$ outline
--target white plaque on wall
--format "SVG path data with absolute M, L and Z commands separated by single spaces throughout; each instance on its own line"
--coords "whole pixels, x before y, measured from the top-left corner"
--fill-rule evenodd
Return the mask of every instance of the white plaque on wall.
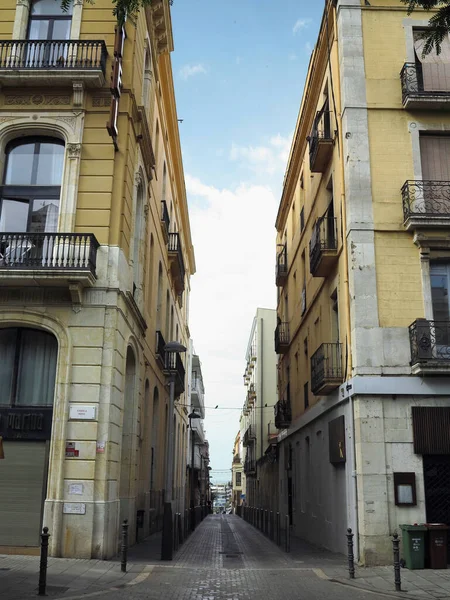
M 86 504 L 84 503 L 64 503 L 63 506 L 63 513 L 66 514 L 73 514 L 84 515 L 86 512 Z
M 83 488 L 83 484 L 79 483 L 72 483 L 74 484 L 69 484 L 69 494 L 74 495 L 82 495 L 84 490 Z
M 71 404 L 69 410 L 69 418 L 73 420 L 96 420 L 96 406 L 92 405 Z

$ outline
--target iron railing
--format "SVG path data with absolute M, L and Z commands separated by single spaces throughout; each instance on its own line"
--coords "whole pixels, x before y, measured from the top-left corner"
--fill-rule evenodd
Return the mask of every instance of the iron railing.
M 292 418 L 292 414 L 290 400 L 281 400 L 276 403 L 274 407 L 275 425 L 278 429 L 282 429 L 287 428 L 291 424 Z
M 422 319 L 418 319 L 409 326 L 409 332 L 411 352 L 411 364 L 421 363 L 429 361 L 438 361 L 450 364 L 450 321 L 434 321 Z
M 308 137 L 309 144 L 310 166 L 314 165 L 318 150 L 321 141 L 333 141 L 331 126 L 331 112 L 325 107 L 316 113 L 316 114 L 310 136 Z
M 184 282 L 185 273 L 185 269 L 183 255 L 181 247 L 181 241 L 179 233 L 169 233 L 168 250 L 171 253 L 176 253 L 178 262 L 180 276 L 180 280 Z
M 106 43 L 102 40 L 0 40 L 0 69 L 11 70 L 21 69 L 36 70 L 100 70 L 105 74 L 107 55 Z
M 306 287 L 305 285 L 302 289 L 301 296 L 301 316 L 303 316 L 306 311 L 307 307 L 306 291 Z
M 163 224 L 168 235 L 169 232 L 170 224 L 170 219 L 166 201 L 162 199 L 161 204 L 162 209 L 161 214 L 161 221 Z
M 433 218 L 434 217 L 450 216 L 450 181 L 421 181 L 407 180 L 402 187 L 403 214 L 405 222 L 409 218 L 416 216 Z
M 275 353 L 280 354 L 282 350 L 288 347 L 290 343 L 289 326 L 289 322 L 282 322 L 277 325 L 274 336 L 275 348 Z
M 414 95 L 427 94 L 424 89 L 422 67 L 420 63 L 405 63 L 401 71 L 400 75 L 402 90 L 402 98 L 403 104 L 410 95 Z
M 288 273 L 287 252 L 287 247 L 284 243 L 282 250 L 278 253 L 276 263 L 276 285 L 282 285 L 286 278 Z
M 310 270 L 311 274 L 314 274 L 320 261 L 323 251 L 337 250 L 337 218 L 325 215 L 317 220 L 314 226 L 312 236 L 309 245 Z
M 171 374 L 175 374 L 175 395 L 178 396 L 185 391 L 185 368 L 179 352 L 166 352 L 165 359 L 165 370 Z
M 244 464 L 244 472 L 246 475 L 253 474 L 256 472 L 256 462 L 254 459 L 250 459 L 246 457 Z
M 83 270 L 90 271 L 94 276 L 96 271 L 96 258 L 99 245 L 95 235 L 86 233 L 6 233 L 0 233 L 0 269 L 41 270 L 64 271 L 69 270 Z
M 250 424 L 244 434 L 243 439 L 243 446 L 247 446 L 252 442 L 256 440 L 256 433 L 255 426 L 254 426 Z
M 311 391 L 314 393 L 321 389 L 325 384 L 338 381 L 342 381 L 343 373 L 342 369 L 341 348 L 341 343 L 323 343 L 311 357 Z

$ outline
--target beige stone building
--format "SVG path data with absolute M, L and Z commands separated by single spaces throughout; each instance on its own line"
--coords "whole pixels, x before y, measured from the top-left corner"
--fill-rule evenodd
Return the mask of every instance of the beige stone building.
M 159 0 L 117 29 L 110 0 L 74 1 L 69 12 L 63 14 L 54 0 L 1 0 L 0 11 L 0 434 L 4 438 L 5 460 L 0 461 L 0 545 L 2 553 L 17 547 L 35 551 L 42 525 L 49 526 L 52 556 L 109 558 L 117 553 L 120 522 L 128 518 L 130 544 L 161 526 L 168 421 L 174 420 L 175 466 L 173 470 L 173 503 L 178 512 L 184 508 L 187 438 L 187 410 L 184 403 L 185 371 L 183 355 L 164 353 L 165 342 L 178 341 L 187 347 L 190 276 L 195 272 L 170 59 L 173 44 L 169 1 Z M 168 414 L 168 370 L 176 373 L 174 414 Z
M 246 494 L 246 487 L 245 474 L 243 470 L 242 455 L 243 449 L 241 439 L 240 430 L 236 436 L 233 448 L 232 473 L 232 508 L 236 514 L 241 514 L 241 506 L 245 504 Z

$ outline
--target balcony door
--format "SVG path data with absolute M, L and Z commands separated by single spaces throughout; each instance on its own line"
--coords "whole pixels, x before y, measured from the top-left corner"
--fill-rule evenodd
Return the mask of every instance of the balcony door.
M 27 39 L 30 40 L 48 41 L 48 44 L 44 44 L 30 43 L 26 49 L 25 66 L 32 68 L 62 67 L 67 59 L 68 46 L 64 41 L 70 39 L 71 26 L 72 20 L 72 7 L 66 12 L 62 12 L 59 0 L 34 0 L 31 5 Z
M 450 199 L 448 191 L 449 185 L 441 182 L 450 182 L 450 136 L 436 135 L 420 135 L 420 144 L 422 175 L 423 184 L 422 189 L 417 188 L 415 192 L 415 204 L 414 211 L 420 213 L 433 215 L 446 214 L 450 214 Z
M 434 358 L 450 360 L 450 297 L 449 293 L 450 287 L 450 264 L 440 263 L 430 263 L 430 270 L 433 314 L 434 321 L 431 330 L 431 341 L 434 346 Z
M 423 56 L 423 49 L 425 44 L 425 40 L 423 36 L 426 30 L 414 30 L 414 46 L 416 57 L 416 65 L 420 65 L 419 78 L 421 76 L 424 91 L 433 92 L 450 92 L 450 39 L 448 35 L 445 35 L 441 44 L 441 51 L 438 56 L 435 47 L 425 56 Z
M 0 259 L 10 264 L 23 261 L 32 254 L 36 256 L 46 256 L 49 251 L 49 244 L 54 242 L 52 236 L 44 235 L 57 232 L 59 209 L 59 204 L 64 154 L 64 145 L 62 141 L 50 138 L 21 138 L 10 143 L 6 149 L 6 163 L 2 186 L 0 188 Z M 43 235 L 27 235 L 27 233 Z

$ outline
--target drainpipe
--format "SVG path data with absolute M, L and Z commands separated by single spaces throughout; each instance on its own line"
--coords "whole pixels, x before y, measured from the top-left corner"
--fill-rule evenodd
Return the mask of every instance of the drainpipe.
M 348 248 L 346 232 L 347 219 L 346 214 L 345 179 L 343 135 L 342 112 L 338 114 L 336 110 L 336 118 L 339 122 L 338 131 L 338 140 L 340 148 L 341 186 L 341 217 L 342 221 L 341 226 L 344 268 L 343 270 L 345 326 L 346 332 L 346 349 L 345 380 L 352 376 L 351 329 L 350 294 L 349 285 L 349 271 Z M 357 492 L 357 479 L 355 433 L 354 405 L 353 394 L 349 396 L 349 404 L 348 415 L 350 423 L 351 451 L 351 473 L 350 492 L 351 498 L 347 498 L 351 505 L 348 511 L 349 519 L 354 534 L 355 546 L 355 558 L 359 561 L 359 538 Z M 334 34 L 336 42 L 338 45 L 337 10 L 335 5 L 333 12 Z M 339 102 L 341 99 L 340 78 L 338 78 L 337 83 Z M 328 54 L 328 63 L 331 72 L 330 48 Z

